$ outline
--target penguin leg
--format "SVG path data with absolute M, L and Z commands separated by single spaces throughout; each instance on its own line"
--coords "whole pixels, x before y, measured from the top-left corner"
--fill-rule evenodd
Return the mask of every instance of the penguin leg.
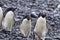
M 34 39 L 37 40 L 42 40 L 40 36 L 41 35 L 38 35 L 35 31 L 34 33 Z

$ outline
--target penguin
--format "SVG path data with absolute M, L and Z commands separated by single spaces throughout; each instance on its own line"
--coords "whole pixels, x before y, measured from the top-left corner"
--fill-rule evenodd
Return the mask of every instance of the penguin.
M 2 6 L 3 6 L 0 2 L 0 26 L 2 26 L 3 14 Z
M 29 37 L 31 29 L 31 17 L 29 15 L 25 15 L 27 16 L 24 16 L 23 20 L 20 26 L 20 30 L 21 32 L 24 36 L 24 38 Z
M 5 10 L 7 11 L 4 11 L 3 17 L 5 17 L 8 11 L 13 11 L 14 12 L 17 8 L 10 7 Z
M 45 19 L 46 15 L 47 14 L 39 13 L 38 17 L 39 17 L 37 20 L 34 30 L 35 34 L 35 37 L 37 35 L 39 39 L 45 40 L 46 32 L 47 34 L 48 30 L 46 26 L 46 17 Z
M 13 26 L 15 22 L 14 17 L 14 10 L 16 9 L 12 8 L 8 8 L 5 12 L 6 14 L 2 22 L 2 28 L 3 28 L 2 32 L 4 32 L 6 34 L 10 33 L 12 29 L 12 25 Z

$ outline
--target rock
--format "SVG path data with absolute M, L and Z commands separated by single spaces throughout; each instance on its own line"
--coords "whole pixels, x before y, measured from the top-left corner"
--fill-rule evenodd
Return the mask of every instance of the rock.
M 35 12 L 32 12 L 31 15 L 32 18 L 37 18 L 38 17 Z
M 57 30 L 60 30 L 60 9 L 59 11 L 60 7 L 60 1 L 58 0 L 0 0 L 0 4 L 1 2 L 5 5 L 3 6 L 2 7 L 2 8 L 4 12 L 7 8 L 11 7 L 16 8 L 18 8 L 14 11 L 15 15 L 14 17 L 16 22 L 12 29 L 11 34 L 10 35 L 6 35 L 6 34 L 0 32 L 0 40 L 33 40 L 33 30 L 36 23 L 36 21 L 38 17 L 39 12 L 40 12 L 46 13 L 47 17 L 46 15 L 46 20 L 49 20 L 46 22 L 50 23 L 48 24 L 55 27 L 50 27 L 52 28 L 48 27 L 49 30 L 47 36 L 50 37 L 45 39 L 48 40 L 59 40 L 59 38 L 57 36 L 59 36 L 60 32 L 60 31 Z M 32 28 L 31 32 L 32 30 L 30 37 L 31 38 L 22 38 L 23 35 L 19 33 L 21 31 L 17 30 L 20 28 L 18 28 L 21 23 L 23 18 L 26 14 L 27 13 L 33 15 L 32 16 Z M 54 39 L 54 36 L 58 38 Z M 30 13 L 28 13 L 28 12 L 29 12 Z M 4 14 L 5 16 L 5 13 Z M 34 17 L 34 18 L 33 19 L 33 17 Z M 36 18 L 36 19 L 35 20 L 35 18 Z M 57 34 L 58 34 L 59 35 L 57 35 Z
M 60 8 L 60 4 L 56 7 L 59 8 Z

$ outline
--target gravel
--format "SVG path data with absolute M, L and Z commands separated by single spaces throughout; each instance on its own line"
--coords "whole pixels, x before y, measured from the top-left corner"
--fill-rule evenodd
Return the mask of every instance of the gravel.
M 24 35 L 20 34 L 19 27 L 19 23 L 20 25 L 25 14 L 26 15 L 27 13 L 31 14 L 35 14 L 33 15 L 38 16 L 39 12 L 46 13 L 47 24 L 48 22 L 50 26 L 51 25 L 53 27 L 48 27 L 49 30 L 46 37 L 46 40 L 56 40 L 60 40 L 60 0 L 0 0 L 0 3 L 4 4 L 4 6 L 2 6 L 3 10 L 3 12 L 8 8 L 10 7 L 17 8 L 14 12 L 15 14 L 15 20 L 16 22 L 12 29 L 11 33 L 9 34 L 11 35 L 5 34 L 0 32 L 0 40 L 33 40 L 33 37 L 27 38 L 23 38 L 21 37 Z M 36 20 L 32 20 L 32 31 L 30 36 L 34 35 L 33 34 L 33 30 L 36 22 Z M 34 18 L 32 19 L 38 19 L 36 18 L 38 17 Z M 4 15 L 6 15 L 5 13 Z M 56 38 L 57 38 L 58 39 L 56 39 Z

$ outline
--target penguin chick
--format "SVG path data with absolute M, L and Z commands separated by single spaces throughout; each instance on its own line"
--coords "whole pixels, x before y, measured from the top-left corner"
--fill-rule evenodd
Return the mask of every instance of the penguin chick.
M 41 13 L 39 14 L 40 16 L 37 20 L 34 30 L 35 33 L 43 40 L 45 40 L 45 37 L 47 32 L 46 21 L 45 17 L 46 15 Z
M 13 17 L 14 17 L 14 14 L 12 10 L 11 10 L 9 11 L 8 11 L 3 21 L 2 20 L 2 24 L 3 30 L 6 30 L 3 32 L 11 31 L 12 29 L 13 24 L 14 26 L 15 21 Z
M 0 27 L 2 25 L 3 15 L 3 11 L 1 7 L 0 8 Z
M 29 16 L 30 15 L 26 15 L 23 20 L 21 26 L 20 24 L 20 29 L 21 33 L 25 36 L 23 37 L 28 37 L 30 33 L 31 29 L 31 20 Z

